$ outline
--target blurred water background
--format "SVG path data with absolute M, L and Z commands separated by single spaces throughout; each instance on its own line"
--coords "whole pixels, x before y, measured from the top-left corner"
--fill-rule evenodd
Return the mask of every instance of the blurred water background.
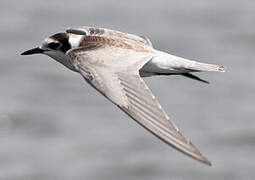
M 59 1 L 23 0 L 0 0 L 0 7 L 0 153 L 0 180 L 81 180 L 85 179 L 134 180 L 158 180 L 175 179 L 180 180 L 251 179 L 255 179 L 255 143 L 254 98 L 255 86 L 254 82 L 255 52 L 255 1 L 247 0 L 198 0 L 194 1 L 176 0 L 136 0 L 123 1 L 115 0 L 101 1 L 97 0 Z M 137 124 L 90 87 L 79 75 L 70 71 L 46 56 L 19 56 L 23 51 L 36 46 L 47 36 L 76 25 L 103 27 L 146 36 L 150 38 L 155 48 L 186 58 L 227 66 L 227 73 L 201 73 L 200 76 L 210 81 L 210 86 L 181 77 L 156 77 L 144 79 L 166 111 L 180 129 L 213 163 L 212 167 L 205 166 L 183 155 L 160 141 Z

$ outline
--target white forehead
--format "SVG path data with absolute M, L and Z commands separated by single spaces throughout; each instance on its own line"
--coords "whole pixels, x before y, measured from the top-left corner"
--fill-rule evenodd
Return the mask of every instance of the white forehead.
M 49 37 L 45 38 L 42 42 L 41 48 L 42 47 L 47 47 L 48 44 L 56 41 L 56 40 L 53 39 Z
M 52 37 L 47 37 L 49 38 L 45 38 L 44 42 L 49 43 L 56 41 L 57 40 L 50 38 Z

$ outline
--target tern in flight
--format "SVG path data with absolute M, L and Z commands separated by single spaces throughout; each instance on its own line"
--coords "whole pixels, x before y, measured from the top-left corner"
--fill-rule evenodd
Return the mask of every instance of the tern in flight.
M 180 132 L 164 111 L 141 77 L 145 77 L 159 75 L 179 75 L 206 83 L 208 82 L 191 73 L 213 71 L 224 72 L 225 70 L 223 66 L 208 64 L 189 60 L 179 57 L 154 49 L 149 39 L 145 37 L 102 28 L 98 28 L 81 26 L 67 29 L 64 33 L 57 33 L 45 39 L 40 46 L 22 53 L 22 55 L 43 54 L 48 55 L 71 70 L 77 72 L 93 87 L 133 119 L 156 136 L 168 144 L 185 154 L 207 165 L 211 165 L 211 162 L 201 154 L 199 150 L 186 138 Z

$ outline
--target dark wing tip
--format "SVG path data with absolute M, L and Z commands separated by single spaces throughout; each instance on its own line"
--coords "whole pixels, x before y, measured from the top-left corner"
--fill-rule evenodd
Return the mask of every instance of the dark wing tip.
M 206 157 L 202 156 L 201 155 L 201 159 L 196 159 L 206 165 L 211 166 L 212 166 L 212 164 Z

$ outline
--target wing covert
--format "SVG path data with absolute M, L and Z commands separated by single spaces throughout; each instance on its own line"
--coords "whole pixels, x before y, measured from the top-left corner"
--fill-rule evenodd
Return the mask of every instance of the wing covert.
M 130 41 L 135 41 L 135 42 L 143 44 L 150 47 L 153 47 L 151 42 L 148 37 L 142 36 L 138 36 L 133 34 L 125 33 L 118 31 L 102 28 L 89 27 L 83 26 L 78 26 L 76 27 L 72 27 L 67 29 L 66 31 L 67 33 L 71 33 L 79 35 L 94 36 L 103 36 L 117 38 L 124 39 Z

